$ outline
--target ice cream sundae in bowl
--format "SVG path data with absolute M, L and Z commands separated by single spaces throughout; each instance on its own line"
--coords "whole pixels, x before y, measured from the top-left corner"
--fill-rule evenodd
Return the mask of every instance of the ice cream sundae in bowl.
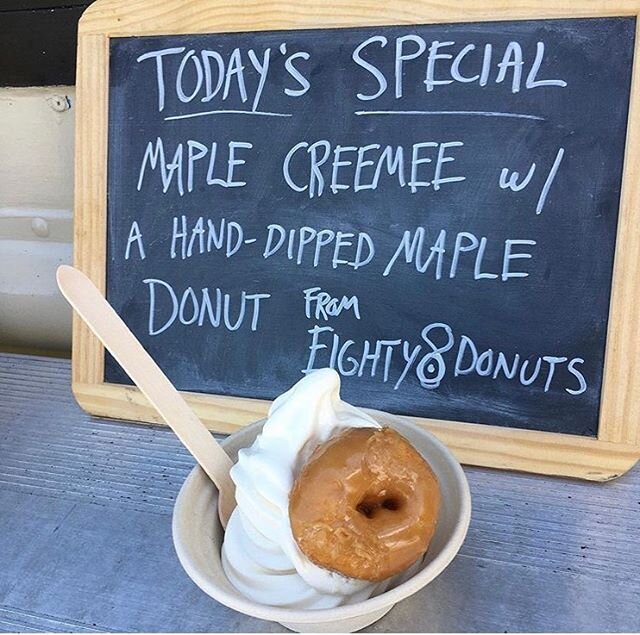
M 311 373 L 273 402 L 268 417 L 229 436 L 222 444 L 235 463 L 230 474 L 236 486 L 236 507 L 224 531 L 217 516 L 217 489 L 200 467 L 195 467 L 184 483 L 174 506 L 173 537 L 178 557 L 188 575 L 205 592 L 223 604 L 248 615 L 277 622 L 296 631 L 344 632 L 362 629 L 387 613 L 397 602 L 421 589 L 443 571 L 459 550 L 468 529 L 471 508 L 469 489 L 462 469 L 449 450 L 431 434 L 403 418 L 382 412 L 364 411 L 341 401 L 339 374 L 327 368 Z

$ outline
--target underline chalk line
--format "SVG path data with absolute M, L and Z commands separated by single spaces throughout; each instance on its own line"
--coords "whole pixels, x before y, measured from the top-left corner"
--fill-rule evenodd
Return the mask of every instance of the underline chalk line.
M 528 114 L 504 112 L 482 111 L 468 111 L 456 110 L 440 111 L 406 110 L 382 110 L 374 111 L 360 110 L 353 113 L 358 116 L 371 115 L 429 115 L 433 116 L 444 115 L 462 115 L 492 117 L 514 118 L 544 121 L 544 117 Z
M 260 116 L 283 117 L 291 117 L 292 113 L 286 113 L 262 111 L 231 110 L 230 110 L 214 110 L 210 111 L 190 113 L 182 115 L 175 115 L 164 117 L 164 121 L 178 120 L 212 115 L 227 114 L 232 114 L 255 115 Z

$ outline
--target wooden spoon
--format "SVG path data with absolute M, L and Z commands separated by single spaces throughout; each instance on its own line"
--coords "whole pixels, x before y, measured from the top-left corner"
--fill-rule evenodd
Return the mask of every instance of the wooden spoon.
M 57 281 L 62 294 L 117 361 L 182 442 L 219 490 L 218 512 L 222 526 L 226 528 L 229 517 L 236 505 L 234 484 L 228 473 L 233 464 L 230 458 L 199 419 L 180 394 L 90 279 L 85 274 L 71 266 L 63 265 L 57 269 Z

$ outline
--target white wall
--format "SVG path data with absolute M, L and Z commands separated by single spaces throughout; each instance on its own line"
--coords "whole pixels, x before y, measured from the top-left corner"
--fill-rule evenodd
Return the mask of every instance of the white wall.
M 72 262 L 73 157 L 75 91 L 73 87 L 47 87 L 43 88 L 0 88 L 0 350 L 68 351 L 70 347 L 71 327 L 71 312 L 55 286 L 55 270 L 58 264 Z

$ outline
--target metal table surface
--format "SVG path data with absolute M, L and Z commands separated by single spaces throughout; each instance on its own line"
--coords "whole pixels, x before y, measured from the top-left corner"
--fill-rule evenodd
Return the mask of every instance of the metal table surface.
M 79 409 L 70 392 L 70 363 L 66 360 L 0 354 L 0 631 L 282 631 L 279 625 L 243 616 L 215 602 L 196 587 L 182 570 L 172 547 L 170 514 L 177 491 L 194 462 L 168 429 L 93 418 Z M 367 630 L 376 631 L 640 631 L 640 466 L 613 482 L 599 484 L 466 467 L 472 491 L 473 513 L 468 537 L 459 555 L 440 577 Z

